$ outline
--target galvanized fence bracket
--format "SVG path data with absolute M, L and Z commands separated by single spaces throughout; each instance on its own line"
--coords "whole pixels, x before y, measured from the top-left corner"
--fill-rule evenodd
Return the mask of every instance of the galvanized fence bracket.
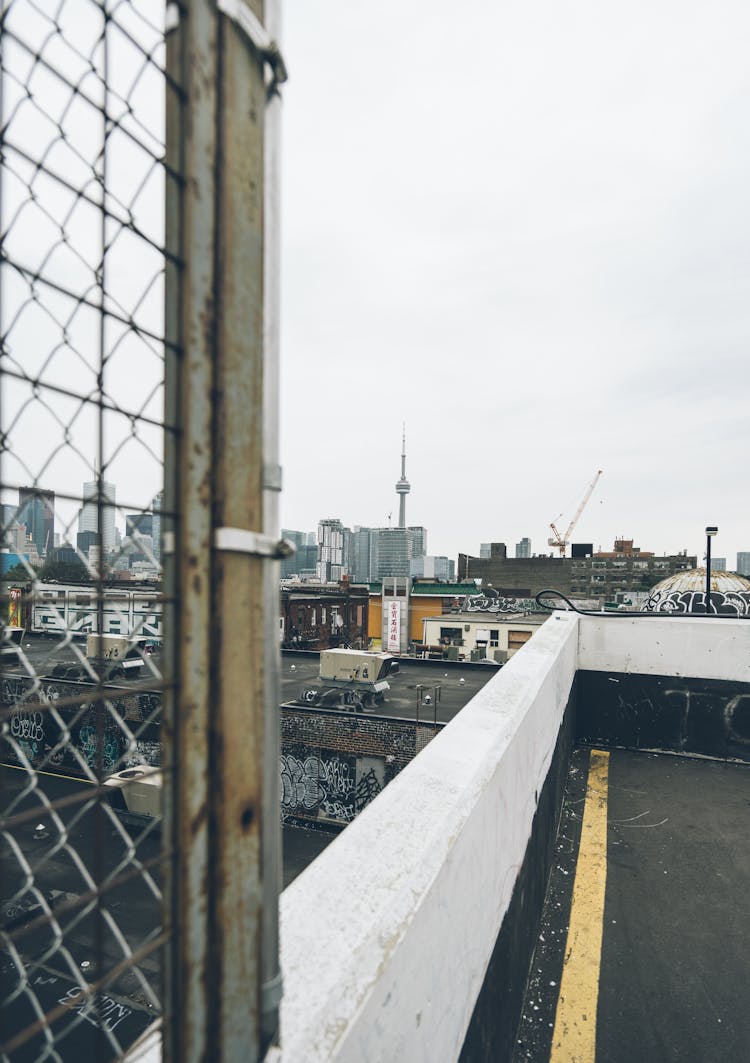
M 215 530 L 214 539 L 215 550 L 248 554 L 254 556 L 276 559 L 284 559 L 293 555 L 297 549 L 290 540 L 281 539 L 248 530 L 228 527 L 220 527 Z
M 270 96 L 278 90 L 278 86 L 288 79 L 287 69 L 277 43 L 271 37 L 245 0 L 217 0 L 217 8 L 242 30 L 258 53 L 271 68 L 272 79 L 268 89 Z

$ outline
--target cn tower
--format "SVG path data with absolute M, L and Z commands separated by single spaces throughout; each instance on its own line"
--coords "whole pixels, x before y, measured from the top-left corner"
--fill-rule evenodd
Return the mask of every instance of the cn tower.
M 399 528 L 406 528 L 405 511 L 406 496 L 410 491 L 410 484 L 406 478 L 406 474 L 405 470 L 406 464 L 405 441 L 405 426 L 404 424 L 402 439 L 401 472 L 401 476 L 396 484 L 395 488 L 399 498 Z

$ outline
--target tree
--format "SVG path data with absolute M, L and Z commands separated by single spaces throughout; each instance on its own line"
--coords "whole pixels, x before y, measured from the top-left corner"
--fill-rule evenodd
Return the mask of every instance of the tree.
M 19 562 L 1 576 L 4 582 L 21 582 L 26 583 L 30 581 L 33 577 L 25 566 Z
M 47 561 L 38 574 L 38 578 L 42 581 L 54 581 L 62 583 L 74 582 L 79 583 L 92 581 L 88 570 L 82 560 L 75 561 Z

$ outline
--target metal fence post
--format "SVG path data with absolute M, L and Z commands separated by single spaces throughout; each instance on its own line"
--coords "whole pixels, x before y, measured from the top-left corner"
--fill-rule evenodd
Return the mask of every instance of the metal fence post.
M 178 387 L 181 459 L 175 488 L 179 522 L 174 565 L 178 600 L 176 682 L 179 696 L 173 708 L 170 757 L 175 779 L 171 834 L 175 850 L 172 915 L 175 943 L 168 990 L 168 1055 L 176 1061 L 256 1059 L 275 1031 L 276 919 L 280 838 L 277 771 L 277 570 L 267 555 L 276 534 L 276 370 L 264 364 L 266 340 L 275 327 L 268 317 L 276 295 L 264 285 L 264 264 L 274 257 L 266 237 L 264 128 L 267 96 L 263 55 L 242 24 L 240 8 L 250 7 L 261 21 L 261 5 L 192 0 L 182 7 L 171 55 L 180 66 L 184 86 L 182 168 L 181 360 Z M 266 1022 L 260 1021 L 264 1002 L 271 1004 Z M 269 896 L 264 908 L 264 879 Z

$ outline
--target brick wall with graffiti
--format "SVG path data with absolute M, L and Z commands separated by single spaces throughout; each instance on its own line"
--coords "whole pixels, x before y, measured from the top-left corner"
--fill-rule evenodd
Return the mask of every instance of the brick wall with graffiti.
M 2 710 L 0 760 L 5 763 L 29 765 L 38 770 L 52 770 L 75 776 L 104 777 L 133 764 L 160 765 L 160 694 L 147 692 L 132 693 L 124 689 L 112 689 L 110 698 L 89 702 L 92 690 L 89 684 L 42 679 L 40 683 L 24 677 L 4 677 L 0 683 L 0 706 Z
M 160 694 L 112 688 L 109 698 L 88 702 L 93 690 L 89 684 L 43 679 L 39 684 L 25 677 L 6 677 L 0 681 L 0 761 L 80 777 L 104 777 L 135 764 L 160 765 Z M 283 821 L 336 829 L 349 823 L 424 747 L 443 725 L 338 711 L 285 706 L 281 708 L 282 751 L 279 768 L 281 814 Z
M 282 820 L 299 825 L 336 828 L 347 824 L 404 768 L 442 726 L 376 716 L 326 711 L 284 706 L 282 710 L 282 752 L 280 760 L 280 795 Z

